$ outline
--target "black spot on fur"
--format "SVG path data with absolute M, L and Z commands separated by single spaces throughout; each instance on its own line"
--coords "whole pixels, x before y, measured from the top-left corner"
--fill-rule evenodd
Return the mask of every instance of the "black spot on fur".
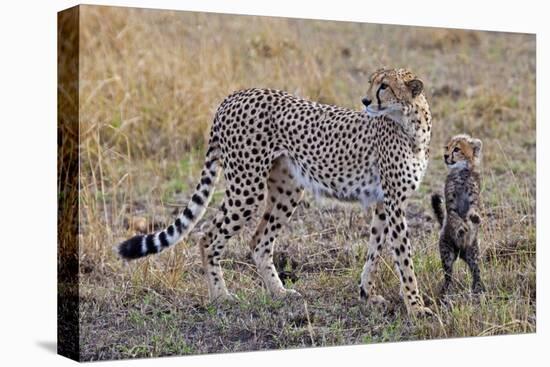
M 194 215 L 193 214 L 189 208 L 185 208 L 184 212 L 183 213 L 184 216 L 191 221 L 192 220 L 194 219 Z
M 167 239 L 166 232 L 165 233 L 164 231 L 159 234 L 159 238 L 162 247 L 168 247 L 169 245 L 169 243 Z
M 203 199 L 197 194 L 194 194 L 191 199 L 192 201 L 198 205 L 202 206 L 204 203 Z
M 180 218 L 177 218 L 174 223 L 178 232 L 181 233 L 182 231 L 182 223 Z
M 147 235 L 145 240 L 147 249 L 147 254 L 157 253 L 157 247 L 155 246 L 154 239 L 154 234 L 151 234 Z

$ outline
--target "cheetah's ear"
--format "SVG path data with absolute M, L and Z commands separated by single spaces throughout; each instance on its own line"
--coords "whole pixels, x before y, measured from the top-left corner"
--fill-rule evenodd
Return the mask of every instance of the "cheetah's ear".
M 471 143 L 473 147 L 473 152 L 475 157 L 478 159 L 481 157 L 482 145 L 482 141 L 479 139 L 472 139 Z
M 424 86 L 423 87 L 423 82 L 419 79 L 413 79 L 405 83 L 408 88 L 409 88 L 412 94 L 413 99 L 414 98 L 420 94 L 423 90 Z

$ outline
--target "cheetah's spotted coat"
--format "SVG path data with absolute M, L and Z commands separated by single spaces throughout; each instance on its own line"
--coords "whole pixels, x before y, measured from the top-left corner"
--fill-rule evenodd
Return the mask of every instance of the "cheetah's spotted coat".
M 431 133 L 431 116 L 429 106 L 423 93 L 423 83 L 410 72 L 403 69 L 381 69 L 370 77 L 367 95 L 363 100 L 367 110 L 357 111 L 308 101 L 280 91 L 265 89 L 242 90 L 227 97 L 217 110 L 211 130 L 208 150 L 200 181 L 188 205 L 171 225 L 162 231 L 132 238 L 118 245 L 121 257 L 132 259 L 159 252 L 176 243 L 186 236 L 202 215 L 210 199 L 218 172 L 222 168 L 227 185 L 224 198 L 218 212 L 208 225 L 200 244 L 211 300 L 232 298 L 226 287 L 219 262 L 227 243 L 258 211 L 260 204 L 267 202 L 252 240 L 253 259 L 268 290 L 276 297 L 296 292 L 284 288 L 273 263 L 273 249 L 277 231 L 288 221 L 301 198 L 304 187 L 320 195 L 347 201 L 358 201 L 366 208 L 375 206 L 366 262 L 361 276 L 360 295 L 375 303 L 385 300 L 375 293 L 373 275 L 383 246 L 388 241 L 401 282 L 401 292 L 408 312 L 415 315 L 432 312 L 424 306 L 418 288 L 411 258 L 411 245 L 405 217 L 406 201 L 419 186 L 427 166 Z

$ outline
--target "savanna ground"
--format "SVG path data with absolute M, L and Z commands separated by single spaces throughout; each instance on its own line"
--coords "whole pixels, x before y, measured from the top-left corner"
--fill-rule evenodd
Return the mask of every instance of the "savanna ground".
M 534 332 L 536 323 L 535 250 L 535 40 L 533 35 L 478 32 L 335 22 L 82 6 L 81 10 L 80 107 L 80 315 L 81 360 L 90 360 L 305 347 Z M 304 298 L 280 301 L 270 299 L 253 267 L 247 242 L 254 228 L 253 224 L 228 247 L 223 265 L 228 287 L 242 299 L 236 305 L 210 305 L 194 236 L 159 255 L 129 263 L 120 262 L 112 247 L 137 231 L 156 229 L 170 222 L 191 196 L 203 161 L 204 145 L 216 106 L 233 90 L 250 87 L 279 88 L 316 101 L 360 109 L 369 73 L 382 66 L 410 68 L 424 80 L 433 114 L 432 158 L 423 184 L 410 202 L 407 213 L 412 236 L 415 268 L 421 291 L 438 318 L 410 320 L 399 297 L 398 282 L 387 253 L 379 272 L 381 294 L 392 302 L 387 311 L 365 306 L 358 298 L 358 281 L 365 257 L 370 215 L 359 207 L 317 203 L 309 195 L 297 209 L 289 226 L 283 229 L 276 244 L 275 260 L 287 285 L 298 290 Z M 441 190 L 446 171 L 441 156 L 443 143 L 450 136 L 464 131 L 484 140 L 482 197 L 481 270 L 488 292 L 477 299 L 469 294 L 470 277 L 464 264 L 457 261 L 455 292 L 442 304 L 436 299 L 443 276 L 437 246 L 438 230 L 429 205 L 429 193 Z M 223 195 L 223 179 L 203 220 L 212 216 Z

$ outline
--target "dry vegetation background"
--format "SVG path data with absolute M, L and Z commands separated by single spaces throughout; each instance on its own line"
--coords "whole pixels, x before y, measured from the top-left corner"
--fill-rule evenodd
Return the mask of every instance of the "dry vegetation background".
M 336 22 L 83 6 L 81 12 L 80 130 L 81 134 L 80 251 L 80 289 L 81 359 L 88 360 L 334 345 L 531 332 L 535 332 L 535 37 L 531 35 L 463 31 Z M 284 228 L 277 242 L 275 259 L 287 285 L 301 291 L 303 299 L 284 302 L 271 300 L 263 289 L 248 252 L 247 240 L 252 226 L 228 248 L 223 265 L 229 288 L 241 297 L 241 303 L 216 307 L 208 304 L 199 253 L 192 238 L 161 254 L 128 264 L 119 261 L 111 248 L 141 227 L 157 228 L 170 221 L 190 196 L 203 161 L 204 144 L 215 109 L 227 94 L 239 88 L 266 87 L 281 89 L 322 102 L 360 109 L 369 73 L 382 66 L 408 67 L 424 79 L 433 114 L 432 159 L 422 187 L 410 202 L 407 214 L 411 228 L 415 266 L 421 292 L 441 320 L 409 320 L 398 296 L 398 280 L 390 266 L 380 266 L 381 293 L 393 303 L 386 312 L 364 306 L 358 299 L 357 284 L 365 256 L 370 215 L 359 208 L 318 204 L 308 197 L 295 213 L 290 228 Z M 477 300 L 468 294 L 470 278 L 464 264 L 457 262 L 455 293 L 443 304 L 437 302 L 437 293 L 443 277 L 437 247 L 438 230 L 429 207 L 429 193 L 441 189 L 446 172 L 441 157 L 443 143 L 450 135 L 466 132 L 484 140 L 483 179 L 482 275 L 489 291 Z M 220 202 L 224 187 L 220 182 L 211 209 Z M 215 211 L 208 209 L 205 219 Z

